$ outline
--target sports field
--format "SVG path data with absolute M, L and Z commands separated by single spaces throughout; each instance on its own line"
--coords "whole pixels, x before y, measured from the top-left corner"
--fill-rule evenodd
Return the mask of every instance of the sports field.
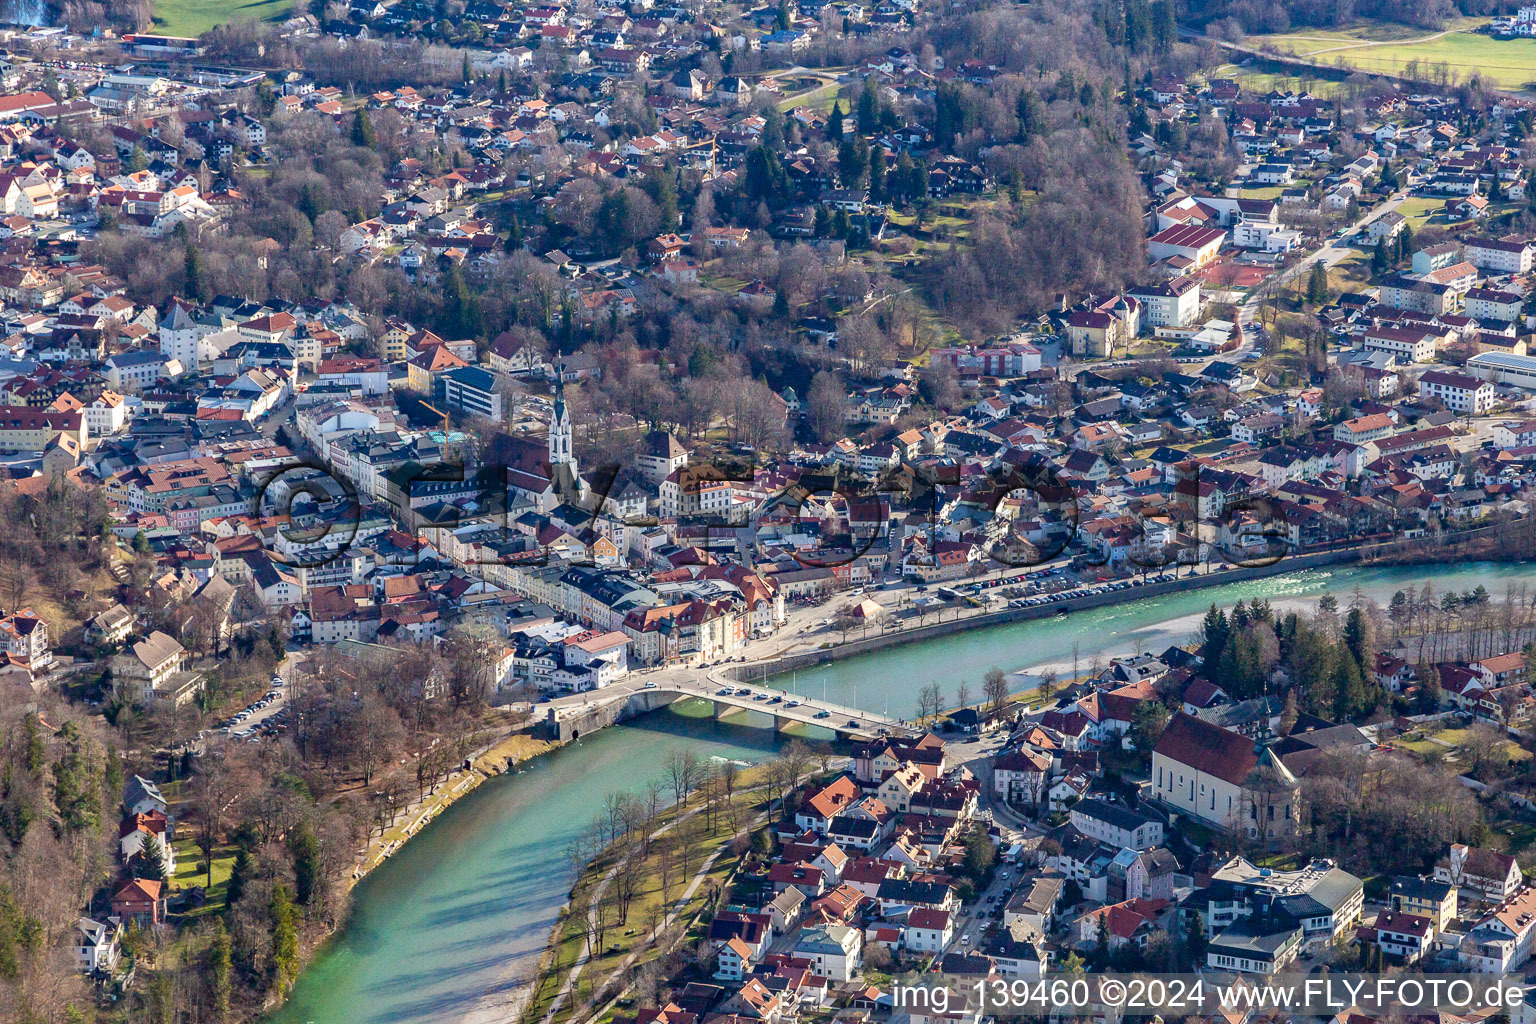
M 273 20 L 285 14 L 292 7 L 292 0 L 190 0 L 155 0 L 153 7 L 154 31 L 169 35 L 195 37 L 220 24 L 243 20 Z
M 1417 62 L 1417 77 L 1431 78 L 1435 67 L 1443 64 L 1456 80 L 1465 81 L 1475 73 L 1497 87 L 1508 90 L 1536 92 L 1536 39 L 1498 39 L 1472 30 L 1487 24 L 1486 19 L 1457 19 L 1443 32 L 1429 32 L 1395 24 L 1365 22 L 1344 30 L 1302 30 L 1278 35 L 1249 37 L 1247 43 L 1309 58 L 1319 63 L 1390 73 L 1405 73 L 1411 63 Z

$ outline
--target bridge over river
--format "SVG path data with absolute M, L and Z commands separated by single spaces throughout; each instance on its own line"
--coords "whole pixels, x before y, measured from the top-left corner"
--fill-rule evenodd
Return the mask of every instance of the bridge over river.
M 703 671 L 687 678 L 661 681 L 632 676 L 606 687 L 554 699 L 547 704 L 544 720 L 548 738 L 564 741 L 574 740 L 617 722 L 660 709 L 678 701 L 700 699 L 712 702 L 716 720 L 755 711 L 770 716 L 777 731 L 794 724 L 827 729 L 839 737 L 864 742 L 882 734 L 905 735 L 913 730 L 903 722 L 862 709 L 791 694 L 777 688 L 733 682 Z

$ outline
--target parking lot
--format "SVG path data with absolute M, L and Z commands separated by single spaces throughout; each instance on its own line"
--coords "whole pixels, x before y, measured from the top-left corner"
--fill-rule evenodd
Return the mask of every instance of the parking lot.
M 289 688 L 287 680 L 282 673 L 287 666 L 286 661 L 271 678 L 268 690 L 257 700 L 217 724 L 217 731 L 227 734 L 233 739 L 253 741 L 264 736 L 272 736 L 287 728 L 290 709 L 288 704 Z

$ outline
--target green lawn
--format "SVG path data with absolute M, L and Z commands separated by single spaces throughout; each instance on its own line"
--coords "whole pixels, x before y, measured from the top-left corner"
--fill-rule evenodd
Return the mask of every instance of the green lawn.
M 1445 198 L 1424 198 L 1414 197 L 1407 199 L 1400 204 L 1396 211 L 1408 220 L 1410 228 L 1415 234 L 1434 220 L 1443 225 L 1447 223 L 1443 216 Z
M 1536 91 L 1536 39 L 1501 40 L 1469 30 L 1486 24 L 1485 19 L 1461 19 L 1453 23 L 1456 29 L 1432 39 L 1433 33 L 1400 25 L 1365 23 L 1341 30 L 1306 30 L 1279 35 L 1249 37 L 1250 45 L 1271 46 L 1280 51 L 1310 57 L 1319 63 L 1342 64 L 1368 71 L 1403 74 L 1410 62 L 1418 62 L 1421 77 L 1428 74 L 1431 66 L 1443 64 L 1462 82 L 1476 73 L 1501 89 Z
M 1271 91 L 1307 92 L 1325 99 L 1331 99 L 1338 90 L 1339 83 L 1320 78 L 1306 77 L 1295 74 L 1281 74 L 1227 65 L 1210 73 L 1210 78 L 1230 78 L 1238 82 L 1246 93 L 1262 95 Z
M 841 88 L 840 83 L 832 82 L 807 91 L 796 94 L 779 102 L 776 107 L 782 112 L 787 112 L 797 107 L 809 107 L 829 114 Z M 849 103 L 844 103 L 845 115 L 848 111 Z
M 207 885 L 207 876 L 202 868 L 202 855 L 189 834 L 172 842 L 177 860 L 177 868 L 173 880 L 174 888 L 181 889 Z M 190 911 L 188 916 L 196 916 L 221 910 L 224 904 L 224 895 L 234 862 L 234 846 L 214 848 L 212 863 L 212 886 L 207 891 L 207 901 L 202 907 Z
M 1327 270 L 1327 278 L 1330 289 L 1340 293 L 1354 291 L 1369 282 L 1371 275 L 1371 253 L 1362 251 L 1355 251 Z
M 246 0 L 232 4 L 221 0 L 156 0 L 153 6 L 154 30 L 165 34 L 180 36 L 197 36 L 220 24 L 241 20 L 274 20 L 285 14 L 292 7 L 292 0 Z
M 1506 852 L 1514 856 L 1521 865 L 1528 870 L 1532 862 L 1536 846 L 1536 824 L 1519 820 L 1498 820 L 1490 823 L 1491 830 L 1508 838 L 1508 847 Z
M 1270 45 L 1285 52 L 1307 55 L 1322 52 L 1325 56 L 1335 48 L 1353 46 L 1364 43 L 1389 43 L 1422 38 L 1434 34 L 1432 30 L 1421 29 L 1397 23 L 1363 20 L 1348 27 L 1335 29 L 1305 28 L 1277 35 L 1248 37 L 1259 45 Z M 1481 19 L 1461 19 L 1450 26 L 1469 30 L 1487 22 Z

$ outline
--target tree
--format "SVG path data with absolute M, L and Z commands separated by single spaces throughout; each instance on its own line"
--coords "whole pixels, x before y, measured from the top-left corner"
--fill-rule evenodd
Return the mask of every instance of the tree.
M 1368 674 L 1374 665 L 1377 653 L 1376 628 L 1375 620 L 1365 608 L 1353 607 L 1346 615 L 1342 636 L 1346 646 L 1360 668 L 1362 675 Z
M 663 769 L 674 793 L 675 802 L 680 805 L 685 804 L 688 797 L 696 787 L 702 765 L 697 755 L 690 749 L 684 748 L 669 752 L 663 763 Z
M 936 717 L 942 708 L 943 699 L 941 687 L 936 682 L 927 684 L 920 689 L 918 697 L 918 719 L 925 720 Z
M 1388 251 L 1386 239 L 1378 239 L 1372 253 L 1372 268 L 1374 273 L 1379 274 L 1384 273 L 1391 267 L 1393 260 Z
M 250 880 L 253 868 L 252 859 L 249 851 L 243 843 L 236 850 L 229 879 L 226 885 L 226 906 L 232 908 L 240 901 Z
M 1326 271 L 1321 261 L 1317 261 L 1312 264 L 1307 287 L 1307 297 L 1309 302 L 1315 305 L 1323 305 L 1328 299 L 1328 289 Z
M 1191 967 L 1203 967 L 1205 963 L 1208 940 L 1205 930 L 1203 916 L 1198 910 L 1187 915 L 1184 941 L 1185 949 L 1189 956 Z
M 300 968 L 298 934 L 294 912 L 286 886 L 280 881 L 273 889 L 269 905 L 269 916 L 271 924 L 274 985 L 280 995 L 286 995 L 299 974 Z
M 361 106 L 355 113 L 351 129 L 351 141 L 356 146 L 371 149 L 375 148 L 377 140 L 375 132 L 368 114 L 366 106 Z
M 835 101 L 833 107 L 828 116 L 826 127 L 828 139 L 835 143 L 840 143 L 844 137 L 844 115 L 840 101 Z
M 1133 742 L 1139 754 L 1145 759 L 1150 758 L 1152 750 L 1162 735 L 1170 718 L 1169 710 L 1159 701 L 1149 699 L 1138 702 L 1133 711 L 1131 725 Z
M 211 751 L 198 761 L 197 769 L 188 783 L 189 803 L 196 817 L 197 825 L 193 837 L 206 865 L 205 885 L 212 888 L 212 853 L 225 826 L 227 816 L 237 804 L 246 788 L 244 779 L 237 777 L 226 757 Z
M 146 835 L 142 842 L 141 847 L 134 859 L 133 871 L 134 877 L 150 880 L 165 881 L 164 845 L 157 835 Z
M 994 867 L 997 859 L 997 850 L 988 834 L 982 829 L 973 829 L 967 837 L 964 846 L 964 868 L 966 875 L 980 887 L 985 883 Z
M 208 975 L 214 1015 L 221 1020 L 228 1016 L 231 990 L 231 945 L 228 931 L 222 920 L 215 920 L 214 935 L 208 951 Z
M 1016 101 L 1015 111 L 1019 124 L 1017 139 L 1022 144 L 1026 143 L 1043 129 L 1045 117 L 1043 106 L 1037 94 L 1031 89 L 1021 90 Z M 1145 118 L 1145 108 L 1140 108 L 1142 113 Z
M 815 375 L 808 391 L 806 405 L 812 428 L 820 440 L 828 442 L 841 438 L 846 431 L 847 391 L 841 379 L 834 372 L 822 370 Z
M 196 246 L 189 242 L 184 248 L 183 259 L 184 289 L 187 295 L 194 299 L 207 299 L 211 290 L 204 271 L 201 253 Z
M 995 716 L 1001 713 L 1008 697 L 1008 686 L 1004 672 L 1000 668 L 993 666 L 986 671 L 983 678 L 983 699 L 989 705 L 990 713 Z
M 1202 624 L 1201 635 L 1202 656 L 1207 664 L 1214 664 L 1225 648 L 1230 634 L 1230 626 L 1224 613 L 1213 603 L 1210 607 Z
M 312 826 L 306 821 L 293 828 L 288 837 L 288 850 L 293 863 L 295 883 L 295 898 L 301 906 L 311 906 L 324 886 L 324 878 L 321 847 Z
M 875 76 L 871 75 L 864 78 L 864 85 L 857 104 L 857 129 L 860 134 L 871 135 L 878 129 L 881 116 L 881 101 L 878 84 Z

